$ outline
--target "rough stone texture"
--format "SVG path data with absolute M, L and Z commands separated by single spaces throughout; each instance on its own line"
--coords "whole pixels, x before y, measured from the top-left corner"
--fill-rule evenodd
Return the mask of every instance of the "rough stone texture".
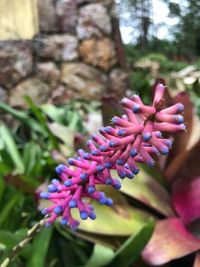
M 101 37 L 105 34 L 111 34 L 112 27 L 111 26 L 111 22 L 106 9 L 103 5 L 99 3 L 94 3 L 96 4 L 90 4 L 80 8 L 79 13 L 77 29 L 77 33 L 80 40 L 81 39 L 95 37 Z
M 58 30 L 58 26 L 57 21 L 56 12 L 54 4 L 55 0 L 38 0 L 39 21 L 39 24 L 40 32 L 44 33 L 48 33 L 57 32 Z
M 30 96 L 33 101 L 38 104 L 41 104 L 47 102 L 49 96 L 51 91 L 51 88 L 45 83 L 39 79 L 34 77 L 26 80 L 17 85 L 12 92 L 12 93 L 9 98 L 9 104 L 13 106 L 21 107 L 25 108 L 28 106 L 27 105 L 24 100 L 24 95 L 26 95 Z
M 78 55 L 77 49 L 78 43 L 77 38 L 74 36 L 66 34 L 65 35 L 61 35 L 55 34 L 57 35 L 45 36 L 41 36 L 34 40 L 34 45 L 35 53 L 40 57 L 45 59 L 49 59 L 57 61 L 69 61 L 77 59 Z
M 66 64 L 63 64 L 62 69 L 62 74 L 61 79 L 64 84 L 68 87 L 74 90 L 79 93 L 79 98 L 83 98 L 95 100 L 100 99 L 102 95 L 105 91 L 106 90 L 105 81 L 105 77 L 99 72 L 93 68 L 85 64 L 81 63 L 70 63 Z
M 26 107 L 22 96 L 26 94 L 30 96 L 36 104 L 40 104 L 44 102 L 50 102 L 56 104 L 64 104 L 75 98 L 80 98 L 89 100 L 100 99 L 104 96 L 110 95 L 119 97 L 124 94 L 127 87 L 126 75 L 122 70 L 126 65 L 117 16 L 116 17 L 114 0 L 38 0 L 39 18 L 39 25 L 40 30 L 38 35 L 28 42 L 22 40 L 16 41 L 12 41 L 0 42 L 0 101 L 4 101 L 8 102 L 14 106 Z
M 129 88 L 129 78 L 127 72 L 122 70 L 123 69 L 119 69 L 115 68 L 117 69 L 113 69 L 109 75 L 108 85 L 109 91 L 109 93 L 116 95 L 114 96 L 119 95 L 119 96 L 123 95 L 127 88 Z
M 74 90 L 74 88 L 69 87 L 63 84 L 63 85 L 58 86 L 54 91 L 53 89 L 51 96 L 49 100 L 50 103 L 55 104 L 66 104 L 70 102 L 72 98 L 73 99 L 80 99 L 80 92 L 78 90 Z M 85 97 L 85 93 L 84 95 L 84 99 L 86 99 Z
M 53 87 L 54 87 L 58 84 L 60 76 L 60 71 L 57 67 L 56 64 L 50 61 L 51 62 L 38 63 L 36 66 L 36 73 L 39 78 L 49 84 Z
M 57 0 L 55 4 L 56 10 L 57 19 L 58 23 L 59 31 L 62 32 L 70 33 L 75 34 L 76 32 L 77 14 L 77 4 L 76 0 L 73 1 L 69 0 Z
M 105 39 L 94 39 L 86 40 L 82 42 L 79 48 L 80 55 L 85 62 L 101 68 L 105 70 L 109 70 L 116 62 L 116 57 L 114 45 L 112 41 L 108 38 L 103 38 Z
M 7 89 L 12 87 L 23 78 L 30 74 L 32 70 L 32 54 L 29 46 L 27 42 L 19 41 L 8 41 L 4 42 L 0 42 L 0 85 L 4 85 Z
M 8 97 L 7 91 L 5 90 L 1 87 L 0 88 L 0 102 L 6 102 Z

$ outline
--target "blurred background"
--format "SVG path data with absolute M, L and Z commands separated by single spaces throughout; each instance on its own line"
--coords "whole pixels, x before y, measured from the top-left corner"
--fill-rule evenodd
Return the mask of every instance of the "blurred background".
M 56 176 L 54 169 L 58 163 L 66 163 L 67 157 L 73 156 L 78 148 L 85 148 L 85 141 L 103 125 L 108 125 L 113 115 L 121 114 L 122 110 L 118 102 L 125 95 L 139 94 L 145 103 L 150 104 L 152 97 L 152 87 L 156 79 L 164 79 L 168 88 L 165 96 L 167 104 L 182 102 L 185 106 L 186 133 L 170 136 L 174 141 L 174 149 L 166 159 L 161 158 L 154 170 L 141 167 L 141 172 L 134 181 L 124 181 L 121 192 L 108 191 L 115 203 L 112 208 L 96 205 L 97 220 L 82 222 L 78 231 L 74 233 L 56 223 L 51 227 L 42 231 L 18 254 L 10 265 L 14 267 L 55 267 L 65 266 L 70 267 L 133 266 L 199 267 L 200 231 L 199 217 L 200 171 L 199 167 L 200 159 L 200 125 L 199 121 L 200 109 L 200 2 L 196 0 L 115 0 L 0 0 L 0 262 L 10 254 L 12 247 L 19 243 L 26 235 L 27 230 L 42 218 L 40 211 L 47 204 L 39 199 L 39 193 L 47 188 L 49 181 Z M 188 215 L 191 219 L 186 221 Z

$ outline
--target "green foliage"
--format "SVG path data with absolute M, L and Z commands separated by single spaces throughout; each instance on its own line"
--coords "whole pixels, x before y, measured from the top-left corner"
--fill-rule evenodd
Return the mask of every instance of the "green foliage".
M 30 228 L 32 224 L 42 218 L 37 208 L 37 196 L 35 192 L 38 186 L 55 175 L 54 169 L 58 162 L 52 158 L 55 152 L 59 160 L 65 160 L 66 156 L 62 149 L 64 143 L 66 151 L 70 154 L 74 154 L 74 137 L 76 132 L 87 133 L 83 126 L 83 115 L 98 108 L 98 103 L 94 103 L 89 107 L 87 103 L 74 101 L 68 105 L 64 105 L 60 107 L 56 107 L 52 105 L 46 105 L 39 107 L 34 104 L 30 98 L 26 98 L 29 108 L 28 110 L 17 110 L 3 103 L 0 103 L 0 110 L 9 114 L 14 118 L 10 122 L 11 128 L 1 121 L 0 125 L 0 207 L 1 211 L 0 222 L 0 261 L 8 255 L 10 249 L 20 241 L 25 235 L 26 229 Z M 56 246 L 54 242 L 53 228 L 42 231 L 30 245 L 21 252 L 20 256 L 10 266 L 50 266 L 46 260 L 49 256 L 49 250 Z M 52 254 L 51 262 L 52 266 L 61 266 L 60 250 L 57 255 Z M 75 246 L 72 241 L 72 253 Z M 66 263 L 68 256 L 66 253 Z M 72 261 L 71 266 L 75 266 Z

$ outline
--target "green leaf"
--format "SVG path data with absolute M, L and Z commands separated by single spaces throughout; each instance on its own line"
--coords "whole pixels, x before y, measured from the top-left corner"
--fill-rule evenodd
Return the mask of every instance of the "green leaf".
M 114 255 L 114 253 L 112 249 L 96 244 L 94 247 L 93 253 L 91 257 L 85 266 L 86 267 L 99 267 L 104 266 L 109 262 L 110 262 Z
M 45 104 L 41 106 L 42 111 L 47 115 L 54 121 L 59 122 L 57 123 L 63 124 L 64 121 L 65 111 L 63 108 L 58 108 L 51 104 Z
M 32 250 L 32 254 L 27 264 L 27 266 L 32 267 L 44 267 L 45 265 L 46 256 L 48 251 L 49 246 L 53 231 L 53 227 L 49 227 L 51 228 L 44 229 L 36 236 L 33 242 Z
M 19 111 L 15 109 L 4 103 L 0 103 L 0 109 L 10 114 L 15 118 L 29 126 L 29 127 L 35 131 L 39 132 L 43 132 L 43 130 L 39 124 L 33 119 L 29 116 L 28 115 L 25 111 Z
M 12 198 L 6 203 L 4 207 L 1 211 L 0 222 L 0 228 L 6 219 L 10 214 L 12 210 L 12 209 L 14 206 L 20 199 L 22 195 L 21 192 L 17 192 L 19 193 L 14 194 Z
M 12 233 L 6 230 L 0 230 L 0 244 L 6 245 L 5 246 L 5 247 L 10 249 L 14 247 L 17 243 L 19 240 L 19 238 L 17 237 Z
M 130 266 L 130 264 L 134 262 L 140 255 L 145 246 L 151 237 L 154 229 L 154 222 L 151 218 L 145 226 L 141 229 L 137 235 L 133 235 L 127 239 L 123 245 L 118 249 L 113 258 L 111 262 L 104 266 L 107 267 L 114 267 L 112 266 L 118 267 L 122 267 L 120 266 L 126 267 Z
M 3 197 L 4 191 L 5 193 L 5 186 L 6 188 L 5 183 L 5 182 L 2 176 L 0 174 L 0 204 Z
M 1 137 L 5 144 L 8 152 L 10 156 L 10 157 L 15 165 L 18 172 L 23 173 L 25 168 L 19 152 L 14 140 L 9 130 L 6 126 L 2 124 L 0 127 L 0 133 Z
M 74 135 L 72 131 L 69 127 L 62 125 L 56 122 L 52 122 L 54 123 L 49 123 L 48 125 L 50 130 L 55 136 L 61 140 L 67 145 L 73 147 L 74 139 Z
M 93 204 L 95 212 L 97 216 L 97 220 L 92 220 L 82 221 L 79 227 L 79 229 L 90 233 L 101 234 L 113 236 L 128 236 L 139 231 L 146 222 L 150 215 L 144 211 L 131 207 L 127 202 L 123 195 L 111 188 L 107 189 L 106 187 L 103 187 L 99 190 L 106 192 L 106 194 L 113 199 L 114 203 L 112 207 L 103 206 L 98 203 L 95 200 Z M 74 215 L 79 219 L 79 215 L 76 210 L 73 210 Z
M 166 189 L 161 185 L 152 177 L 143 170 L 140 167 L 140 171 L 139 173 L 134 180 L 124 179 L 122 183 L 122 187 L 120 191 L 129 196 L 156 210 L 162 214 L 166 216 L 172 216 L 175 214 L 174 213 L 171 206 L 171 201 L 170 196 Z M 116 178 L 117 174 L 115 171 L 111 171 L 113 172 L 113 176 Z
M 23 155 L 23 160 L 25 167 L 25 174 L 28 175 L 29 175 L 37 162 L 35 161 L 37 161 L 36 156 L 37 158 L 37 145 L 33 142 L 29 142 L 31 143 L 26 143 L 24 148 Z
M 29 96 L 24 96 L 25 100 L 36 117 L 44 131 L 48 136 L 48 137 L 51 141 L 52 145 L 54 148 L 58 148 L 58 144 L 56 139 L 55 138 L 52 134 L 47 125 L 47 120 L 44 113 L 36 106 Z

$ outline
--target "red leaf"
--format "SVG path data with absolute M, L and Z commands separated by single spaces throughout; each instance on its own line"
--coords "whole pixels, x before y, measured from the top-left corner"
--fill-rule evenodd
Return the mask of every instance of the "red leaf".
M 182 167 L 176 175 L 176 181 L 173 187 L 172 198 L 175 209 L 185 224 L 188 224 L 199 218 L 200 218 L 200 203 L 199 199 L 200 193 L 200 165 L 199 167 L 200 161 L 200 140 L 197 145 L 191 150 L 186 159 Z
M 142 254 L 144 260 L 150 264 L 155 265 L 160 265 L 170 261 L 187 255 L 199 249 L 200 249 L 200 240 L 196 239 L 190 234 L 182 223 L 180 219 L 176 218 L 170 218 L 170 219 L 159 221 L 156 225 L 153 236 L 145 248 Z

